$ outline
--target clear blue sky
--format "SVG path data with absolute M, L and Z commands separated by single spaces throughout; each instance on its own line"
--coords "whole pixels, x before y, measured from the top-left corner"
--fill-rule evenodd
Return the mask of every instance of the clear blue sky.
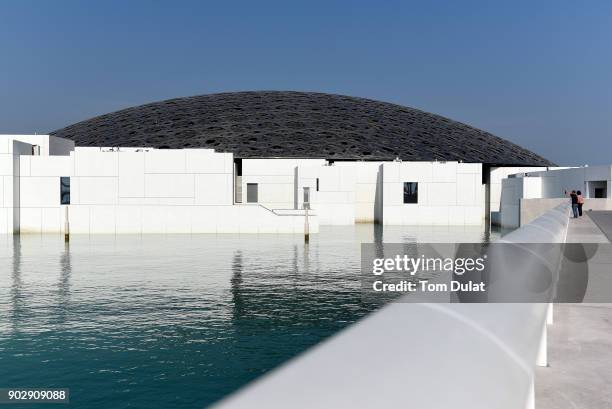
M 507 138 L 561 164 L 612 164 L 612 3 L 608 1 L 439 1 L 399 2 L 359 1 L 214 1 L 12 1 L 0 0 L 0 133 L 47 132 L 90 117 L 134 105 L 175 97 L 224 91 L 268 89 L 322 91 L 390 101 L 447 116 Z

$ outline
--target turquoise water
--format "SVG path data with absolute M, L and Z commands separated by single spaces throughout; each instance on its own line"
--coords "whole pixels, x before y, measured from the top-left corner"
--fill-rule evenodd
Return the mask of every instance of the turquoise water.
M 481 241 L 487 239 L 479 228 L 457 229 L 422 229 L 412 232 L 401 229 L 374 230 L 371 226 L 323 229 L 306 247 L 301 236 L 214 236 L 73 236 L 68 247 L 59 236 L 3 236 L 0 240 L 0 387 L 70 388 L 71 407 L 88 408 L 202 408 L 216 401 L 364 316 L 380 306 L 362 303 L 359 286 L 360 243 L 381 240 L 388 242 L 439 241 Z M 41 404 L 17 407 L 50 407 Z

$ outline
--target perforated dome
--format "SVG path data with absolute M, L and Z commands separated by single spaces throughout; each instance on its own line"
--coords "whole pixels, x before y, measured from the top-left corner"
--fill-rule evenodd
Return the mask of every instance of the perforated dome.
M 406 161 L 452 160 L 499 165 L 549 166 L 554 164 L 534 153 L 489 133 L 437 115 L 394 104 L 359 98 L 331 94 L 275 91 L 212 94 L 167 100 L 125 109 L 86 120 L 53 132 L 52 135 L 74 140 L 77 146 L 141 146 L 161 148 L 213 148 L 218 151 L 229 152 L 240 158 L 323 158 L 337 160 L 392 160 L 398 157 Z

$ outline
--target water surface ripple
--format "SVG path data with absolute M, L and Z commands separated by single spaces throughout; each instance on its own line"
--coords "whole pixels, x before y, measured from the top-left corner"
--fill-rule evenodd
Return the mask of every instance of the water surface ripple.
M 82 408 L 203 408 L 364 316 L 380 306 L 362 303 L 359 290 L 360 242 L 479 241 L 487 239 L 480 228 L 385 229 L 384 233 L 370 225 L 347 228 L 325 228 L 305 247 L 302 237 L 282 235 L 114 236 L 73 236 L 68 246 L 60 236 L 0 236 L 0 387 L 23 387 L 70 388 L 71 406 Z

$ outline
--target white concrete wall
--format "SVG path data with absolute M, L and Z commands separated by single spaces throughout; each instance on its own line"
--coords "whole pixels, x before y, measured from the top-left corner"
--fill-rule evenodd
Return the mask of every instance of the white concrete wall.
M 521 225 L 520 215 L 521 211 L 520 205 L 521 199 L 534 199 L 542 197 L 543 182 L 543 178 L 535 176 L 530 176 L 526 177 L 517 177 L 502 179 L 501 218 L 501 226 L 505 228 L 515 228 Z
M 297 194 L 298 208 L 303 208 L 303 193 L 304 187 L 310 187 L 311 203 L 311 208 L 318 216 L 320 225 L 351 225 L 355 223 L 355 188 L 356 176 L 352 169 L 345 167 L 333 166 L 297 166 L 298 181 Z M 319 182 L 319 189 L 317 192 L 317 178 Z
M 482 182 L 482 164 L 448 162 L 389 162 L 383 164 L 383 224 L 388 225 L 478 225 L 484 222 L 484 186 Z M 403 204 L 403 182 L 418 182 L 418 204 Z
M 70 140 L 47 135 L 0 135 L 0 153 L 12 153 L 12 141 L 17 141 L 31 145 L 38 145 L 40 148 L 40 155 L 68 155 L 74 148 L 74 142 Z
M 298 193 L 296 189 L 297 171 L 297 167 L 317 167 L 324 166 L 327 162 L 323 159 L 242 159 L 242 202 L 247 203 L 247 183 L 258 183 L 258 203 L 271 209 L 295 209 L 298 205 Z
M 111 234 L 132 233 L 298 233 L 304 231 L 304 217 L 300 214 L 279 215 L 259 205 L 233 205 L 233 155 L 205 149 L 164 150 L 134 149 L 78 148 L 68 156 L 22 156 L 19 164 L 21 193 L 21 233 L 58 233 L 64 230 L 65 208 L 60 203 L 60 176 L 71 177 L 71 203 L 69 207 L 70 233 L 80 234 L 107 233 Z M 318 217 L 313 213 L 310 217 L 310 232 L 318 232 Z
M 543 172 L 529 173 L 542 177 L 542 198 L 552 198 L 563 197 L 565 191 L 580 190 L 586 198 L 590 195 L 590 190 L 588 184 L 589 181 L 600 181 L 609 186 L 612 179 L 612 166 L 607 165 L 603 166 L 595 166 L 559 169 Z M 612 198 L 612 193 L 608 187 L 607 192 L 607 198 Z
M 382 220 L 382 173 L 381 171 L 383 162 L 337 162 L 333 165 L 349 169 L 355 176 L 355 223 L 373 223 Z
M 490 175 L 490 212 L 498 212 L 501 210 L 502 180 L 507 178 L 508 176 L 521 173 L 530 172 L 545 171 L 547 167 L 498 167 L 494 168 L 491 168 Z
M 244 233 L 304 233 L 304 216 L 299 214 L 278 215 L 260 205 L 243 205 L 70 205 L 70 224 L 71 234 L 157 234 Z M 318 220 L 315 214 L 309 216 L 309 228 L 311 233 L 318 233 Z
M 612 182 L 612 166 L 594 166 L 592 167 L 564 168 L 556 168 L 545 171 L 531 171 L 517 174 L 514 178 L 502 179 L 501 200 L 501 226 L 507 228 L 515 228 L 521 224 L 520 215 L 521 211 L 520 206 L 521 199 L 535 199 L 539 198 L 548 199 L 566 197 L 565 191 L 580 190 L 587 199 L 592 193 L 589 182 L 596 181 L 607 186 L 607 197 L 611 198 L 610 186 Z
M 0 233 L 6 233 L 11 234 L 20 232 L 20 219 L 21 211 L 20 206 L 21 192 L 19 180 L 20 178 L 20 159 L 32 153 L 32 145 L 4 135 L 0 135 Z

